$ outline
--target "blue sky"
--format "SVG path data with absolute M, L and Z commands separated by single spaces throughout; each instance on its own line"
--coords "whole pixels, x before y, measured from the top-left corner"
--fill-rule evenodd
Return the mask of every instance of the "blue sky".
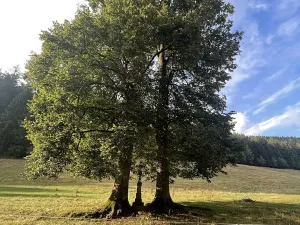
M 223 92 L 227 97 L 228 101 L 228 109 L 236 111 L 236 131 L 250 135 L 259 135 L 300 136 L 300 26 L 300 0 L 229 0 L 235 7 L 236 12 L 232 18 L 234 22 L 234 29 L 245 31 L 241 47 L 242 54 L 237 58 L 238 69 L 232 74 L 232 79 L 226 86 Z
M 300 37 L 300 0 L 227 0 L 235 6 L 236 11 L 232 18 L 234 22 L 234 28 L 245 32 L 241 47 L 242 53 L 237 58 L 238 69 L 232 74 L 232 78 L 221 93 L 227 96 L 228 110 L 236 110 L 236 132 L 253 135 L 300 136 Z M 65 19 L 71 19 L 74 15 L 78 3 L 84 2 L 84 0 L 17 0 L 13 1 L 0 1 L 0 25 L 1 29 L 0 42 L 0 68 L 7 70 L 15 65 L 20 65 L 22 69 L 31 51 L 39 52 L 41 44 L 38 35 L 41 30 L 45 30 L 52 25 L 52 21 L 57 20 L 61 22 Z

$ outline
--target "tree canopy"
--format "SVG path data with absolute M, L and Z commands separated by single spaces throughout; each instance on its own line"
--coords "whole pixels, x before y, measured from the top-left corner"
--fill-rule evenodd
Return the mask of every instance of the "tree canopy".
M 79 8 L 74 20 L 53 24 L 52 28 L 42 33 L 41 38 L 43 42 L 42 52 L 31 57 L 27 67 L 27 75 L 34 94 L 30 107 L 32 118 L 26 121 L 27 133 L 35 148 L 28 158 L 28 175 L 34 178 L 41 176 L 55 177 L 66 169 L 76 175 L 99 179 L 110 177 L 115 178 L 115 185 L 107 206 L 107 210 L 129 208 L 128 197 L 128 183 L 130 170 L 134 171 L 133 165 L 143 161 L 147 176 L 156 178 L 156 195 L 149 208 L 159 212 L 167 212 L 178 205 L 173 204 L 169 190 L 169 183 L 172 177 L 180 176 L 186 178 L 200 177 L 208 180 L 222 170 L 227 164 L 235 162 L 235 142 L 231 135 L 233 124 L 232 112 L 226 112 L 226 98 L 219 93 L 231 76 L 228 74 L 236 68 L 234 61 L 235 57 L 239 52 L 240 32 L 231 32 L 232 23 L 227 17 L 233 13 L 233 7 L 221 0 L 186 1 L 130 0 L 106 0 L 102 1 L 89 1 L 91 8 L 84 6 Z

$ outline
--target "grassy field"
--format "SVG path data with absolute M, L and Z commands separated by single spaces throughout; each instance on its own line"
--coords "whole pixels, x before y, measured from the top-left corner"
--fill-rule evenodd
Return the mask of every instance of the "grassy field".
M 216 224 L 221 223 L 260 224 L 300 224 L 300 171 L 272 169 L 239 165 L 240 166 L 227 168 L 228 175 L 221 175 L 213 179 L 210 185 L 202 180 L 184 180 L 178 179 L 171 187 L 171 193 L 174 201 L 190 206 L 197 206 L 211 209 L 211 211 L 201 211 L 187 215 L 179 215 L 172 217 L 163 216 L 157 217 L 144 214 L 135 217 L 111 221 L 101 220 L 88 220 L 69 218 L 65 216 L 73 213 L 93 211 L 101 207 L 109 195 L 112 185 L 111 181 L 100 182 L 82 179 L 76 179 L 65 176 L 57 180 L 40 179 L 36 181 L 26 181 L 21 175 L 23 168 L 23 160 L 16 160 L 0 159 L 0 224 L 40 225 L 45 224 L 83 225 L 106 224 L 167 224 L 172 223 L 183 224 L 184 222 Z M 145 182 L 143 186 L 143 200 L 148 203 L 154 196 L 154 184 Z M 134 201 L 135 191 L 135 183 L 133 179 L 130 190 L 130 201 Z M 238 201 L 243 198 L 250 198 L 256 201 L 255 203 L 242 203 Z

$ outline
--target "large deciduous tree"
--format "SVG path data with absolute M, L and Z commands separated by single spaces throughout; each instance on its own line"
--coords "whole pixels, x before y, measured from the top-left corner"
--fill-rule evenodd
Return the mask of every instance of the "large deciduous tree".
M 56 176 L 66 169 L 76 174 L 99 179 L 110 177 L 115 178 L 115 185 L 108 203 L 103 212 L 130 211 L 128 200 L 128 182 L 131 166 L 138 159 L 142 158 L 148 168 L 149 173 L 156 171 L 156 192 L 154 200 L 149 206 L 150 210 L 165 214 L 178 207 L 171 199 L 169 185 L 172 177 L 180 176 L 186 178 L 200 177 L 208 180 L 219 172 L 229 163 L 234 163 L 234 142 L 230 133 L 233 127 L 231 112 L 227 113 L 225 97 L 220 94 L 220 90 L 230 78 L 229 72 L 235 69 L 234 58 L 239 52 L 240 32 L 232 32 L 232 22 L 227 18 L 233 11 L 233 7 L 221 0 L 140 0 L 93 0 L 89 2 L 92 9 L 81 7 L 72 22 L 56 23 L 49 31 L 42 33 L 43 46 L 42 53 L 32 57 L 28 64 L 28 76 L 35 93 L 30 108 L 34 118 L 26 122 L 29 136 L 34 145 L 34 150 L 29 158 L 29 171 L 32 177 L 43 175 Z
M 142 64 L 139 59 L 145 58 L 143 50 L 135 50 L 134 39 L 131 38 L 135 30 L 130 27 L 125 28 L 126 18 L 121 18 L 122 10 L 129 6 L 129 2 L 120 2 L 119 12 L 117 3 L 112 1 L 101 13 L 93 13 L 86 7 L 80 8 L 74 20 L 70 22 L 66 21 L 62 24 L 54 23 L 53 27 L 41 35 L 43 43 L 41 54 L 33 55 L 27 66 L 27 75 L 35 93 L 30 108 L 33 118 L 26 122 L 28 136 L 34 145 L 34 150 L 28 158 L 28 175 L 33 178 L 41 176 L 55 177 L 64 170 L 68 170 L 74 174 L 100 180 L 104 178 L 111 177 L 115 179 L 114 187 L 107 203 L 100 213 L 114 216 L 117 212 L 128 213 L 132 211 L 128 201 L 128 186 L 131 167 L 135 159 L 143 153 L 141 146 L 146 150 L 146 146 L 151 146 L 151 137 L 153 133 L 146 116 L 147 106 L 144 99 L 147 95 L 147 77 L 140 77 Z M 135 20 L 134 14 L 126 20 Z
M 157 49 L 156 58 L 153 58 L 153 64 L 146 73 L 153 78 L 154 95 L 152 96 L 155 116 L 153 125 L 155 129 L 157 149 L 157 171 L 156 192 L 154 200 L 149 206 L 151 210 L 166 213 L 178 207 L 171 199 L 169 188 L 170 177 L 180 176 L 186 178 L 203 178 L 208 180 L 220 172 L 225 165 L 235 162 L 234 152 L 238 149 L 235 141 L 230 134 L 233 127 L 232 112 L 226 112 L 226 98 L 219 93 L 221 89 L 230 78 L 229 72 L 235 70 L 234 58 L 239 52 L 240 32 L 232 32 L 232 23 L 227 17 L 233 13 L 233 6 L 221 0 L 205 0 L 199 1 L 183 0 L 174 0 L 172 1 L 149 1 L 158 12 L 155 18 L 151 17 L 152 24 L 155 28 L 153 34 L 155 38 L 151 44 L 153 49 Z

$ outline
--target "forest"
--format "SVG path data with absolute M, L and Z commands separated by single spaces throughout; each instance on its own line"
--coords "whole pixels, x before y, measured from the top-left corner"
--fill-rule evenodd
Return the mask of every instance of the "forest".
M 243 164 L 257 166 L 277 168 L 300 169 L 300 137 L 292 137 L 252 136 L 239 135 L 235 135 L 244 148 L 242 152 L 238 155 L 238 163 Z

